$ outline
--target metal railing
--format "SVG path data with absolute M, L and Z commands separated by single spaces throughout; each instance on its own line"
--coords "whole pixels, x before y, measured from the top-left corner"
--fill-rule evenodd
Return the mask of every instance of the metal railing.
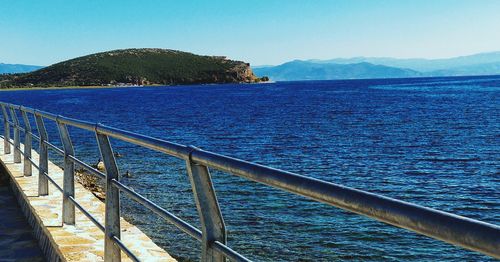
M 120 238 L 120 196 L 121 192 L 171 223 L 187 234 L 200 241 L 202 245 L 201 261 L 250 261 L 227 246 L 225 225 L 209 172 L 209 168 L 225 172 L 318 201 L 424 235 L 488 255 L 500 259 L 500 227 L 495 225 L 371 193 L 233 158 L 202 150 L 192 146 L 186 146 L 111 127 L 70 118 L 26 107 L 0 102 L 3 111 L 4 127 L 4 153 L 11 154 L 11 143 L 14 148 L 14 162 L 19 163 L 24 155 L 24 176 L 32 175 L 32 166 L 39 170 L 38 191 L 40 196 L 48 194 L 48 182 L 52 183 L 63 195 L 63 224 L 75 225 L 75 207 L 88 217 L 105 235 L 105 261 L 121 261 L 121 250 L 134 261 L 140 261 L 125 245 Z M 110 137 L 157 151 L 185 160 L 201 224 L 201 231 L 134 191 L 119 181 L 119 173 L 110 141 Z M 74 187 L 75 163 L 96 176 L 106 180 L 105 217 L 105 225 L 99 222 L 76 201 Z M 67 125 L 95 133 L 100 152 L 105 168 L 105 174 L 76 158 Z M 58 153 L 64 156 L 64 175 L 62 188 L 48 175 L 48 148 L 52 148 Z M 43 119 L 53 120 L 57 125 L 63 148 L 59 148 L 49 142 Z M 32 138 L 39 140 L 39 162 L 35 163 L 31 157 Z M 38 136 L 32 132 L 29 116 L 34 116 L 38 132 Z M 20 132 L 24 132 L 24 152 L 20 148 Z M 24 129 L 19 123 L 17 111 L 21 112 L 24 122 Z M 11 124 L 14 132 L 13 143 L 10 138 Z

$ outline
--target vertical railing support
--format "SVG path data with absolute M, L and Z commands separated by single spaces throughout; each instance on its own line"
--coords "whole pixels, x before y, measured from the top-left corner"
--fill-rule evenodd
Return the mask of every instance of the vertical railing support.
M 39 149 L 39 169 L 38 190 L 39 196 L 48 195 L 48 180 L 45 176 L 46 172 L 48 175 L 48 151 L 47 144 L 44 142 L 48 141 L 48 137 L 44 122 L 42 116 L 35 111 L 35 116 L 36 124 L 40 138 Z
M 75 173 L 74 166 L 74 162 L 70 158 L 70 156 L 74 156 L 74 148 L 66 125 L 60 122 L 59 115 L 56 119 L 56 121 L 64 151 L 64 164 L 63 187 L 63 205 L 62 209 L 63 213 L 63 223 L 71 225 L 75 225 L 75 208 L 74 204 L 70 201 L 69 197 L 75 197 L 74 177 Z
M 225 261 L 224 256 L 215 251 L 211 246 L 216 240 L 226 245 L 226 233 L 224 221 L 222 215 L 212 182 L 208 167 L 196 164 L 191 161 L 191 154 L 199 149 L 191 146 L 192 150 L 186 162 L 187 170 L 191 184 L 202 228 L 202 252 L 201 261 L 216 262 L 220 262 Z
M 111 239 L 114 237 L 120 239 L 120 204 L 119 189 L 112 184 L 112 180 L 119 180 L 119 172 L 109 139 L 108 135 L 100 134 L 98 130 L 99 123 L 96 126 L 96 137 L 99 147 L 100 152 L 106 171 L 106 187 L 105 210 L 105 244 L 104 261 L 121 261 L 121 254 L 119 246 Z
M 18 119 L 16 111 L 13 105 L 10 105 L 10 107 L 11 117 L 13 121 L 14 141 L 14 163 L 20 163 L 21 161 L 20 139 L 19 119 Z
M 9 154 L 11 153 L 11 149 L 9 141 L 10 141 L 10 130 L 9 117 L 7 111 L 6 106 L 2 104 L 2 106 L 1 104 L 4 120 L 4 152 L 5 154 Z
M 32 150 L 32 131 L 30 121 L 27 114 L 24 110 L 22 106 L 19 109 L 21 112 L 23 119 L 25 131 L 24 144 L 24 168 L 23 170 L 24 176 L 31 176 L 32 174 L 31 152 Z

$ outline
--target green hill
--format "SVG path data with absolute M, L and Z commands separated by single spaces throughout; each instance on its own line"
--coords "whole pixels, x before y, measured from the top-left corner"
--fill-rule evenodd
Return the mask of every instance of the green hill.
M 94 86 L 117 85 L 152 85 L 156 84 L 163 85 L 188 84 L 221 83 L 246 83 L 257 82 L 261 80 L 254 75 L 249 64 L 239 61 L 228 60 L 224 57 L 212 56 L 202 56 L 180 51 L 164 49 L 151 49 L 131 49 L 117 50 L 89 55 L 69 60 L 52 65 L 33 72 L 20 74 L 0 75 L 0 87 L 25 87 L 36 86 L 40 87 L 57 86 Z

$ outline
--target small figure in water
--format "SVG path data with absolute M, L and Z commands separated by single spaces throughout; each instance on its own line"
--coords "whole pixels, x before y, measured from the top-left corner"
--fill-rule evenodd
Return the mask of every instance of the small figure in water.
M 123 177 L 127 177 L 127 178 L 131 177 L 131 174 L 128 169 L 125 174 L 124 173 Z

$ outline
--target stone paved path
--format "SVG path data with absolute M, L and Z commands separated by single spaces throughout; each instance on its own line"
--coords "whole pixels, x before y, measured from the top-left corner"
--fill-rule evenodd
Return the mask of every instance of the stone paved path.
M 8 171 L 13 183 L 20 189 L 22 196 L 26 201 L 44 229 L 52 246 L 64 260 L 78 262 L 86 261 L 91 262 L 104 261 L 104 233 L 97 227 L 82 213 L 77 208 L 75 215 L 76 225 L 62 225 L 62 194 L 53 184 L 49 182 L 49 194 L 45 196 L 38 196 L 38 172 L 34 171 L 32 176 L 23 176 L 24 157 L 20 163 L 14 163 L 12 154 L 3 154 L 3 139 L 0 137 L 0 160 Z M 138 228 L 121 218 L 120 222 L 121 228 L 121 239 L 128 248 L 143 261 L 165 261 L 172 262 L 177 261 L 164 250 L 158 246 Z M 104 224 L 104 216 L 105 204 L 99 200 L 79 183 L 75 183 L 75 197 L 80 205 L 96 219 L 99 223 Z M 48 169 L 51 178 L 62 187 L 63 181 L 63 170 L 49 160 Z M 38 154 L 32 150 L 32 158 L 38 164 Z M 130 261 L 126 254 L 122 252 L 122 261 Z
M 12 192 L 9 187 L 5 182 L 0 181 L 0 261 L 27 261 L 31 262 L 40 261 L 45 261 L 42 253 L 38 246 L 36 241 L 32 233 L 32 229 L 29 225 L 22 213 L 20 208 L 17 203 Z

